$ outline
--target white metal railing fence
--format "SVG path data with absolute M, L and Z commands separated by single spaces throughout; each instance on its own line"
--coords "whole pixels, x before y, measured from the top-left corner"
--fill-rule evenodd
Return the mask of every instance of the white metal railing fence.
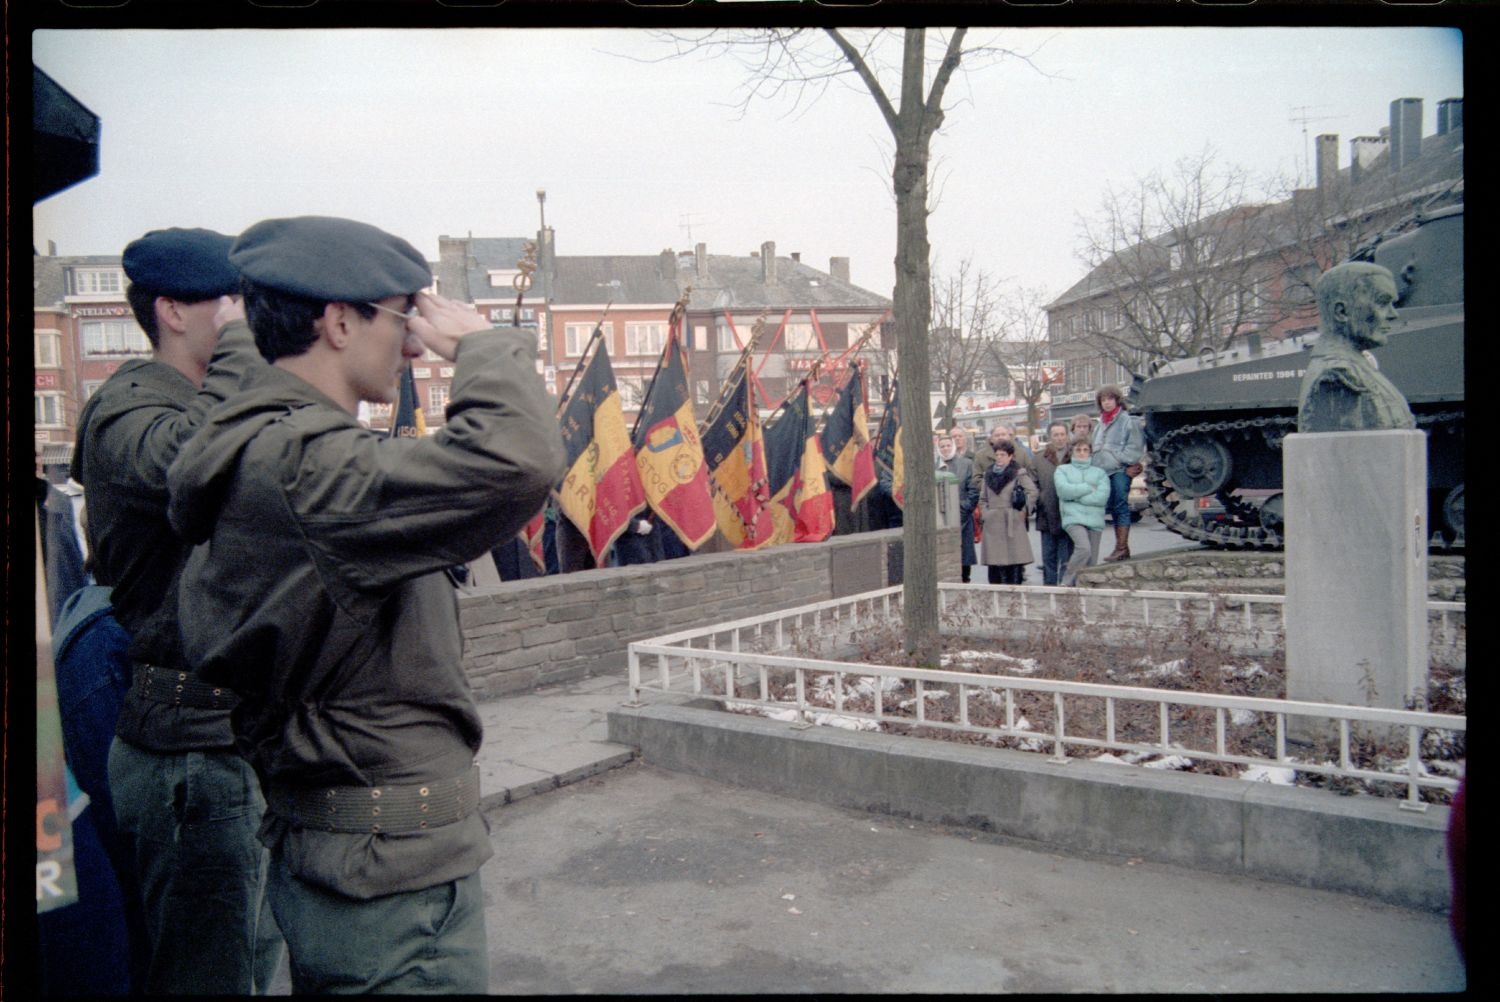
M 1183 756 L 1237 765 L 1287 769 L 1349 779 L 1406 785 L 1402 808 L 1422 810 L 1421 789 L 1456 790 L 1457 779 L 1432 772 L 1421 758 L 1425 736 L 1441 738 L 1466 732 L 1466 716 L 1160 689 L 1028 678 L 839 661 L 790 653 L 798 640 L 831 640 L 891 621 L 900 614 L 901 590 L 899 586 L 630 643 L 628 653 L 631 699 L 638 704 L 644 692 L 681 693 L 737 705 L 792 712 L 796 726 L 807 726 L 827 710 L 840 717 L 1052 744 L 1052 761 L 1066 762 L 1066 748 L 1106 749 Z M 1263 639 L 1267 609 L 1280 613 L 1283 596 L 941 584 L 940 611 L 946 615 L 975 602 L 997 615 L 1037 620 L 1069 613 L 1089 622 L 1091 613 L 1164 628 L 1178 624 L 1188 615 L 1221 616 L 1215 628 Z M 1269 715 L 1275 737 L 1265 754 L 1242 754 L 1229 750 L 1227 720 Z M 1356 764 L 1351 746 L 1361 733 L 1377 731 L 1405 744 L 1399 770 Z M 1287 735 L 1331 726 L 1336 732 L 1336 762 L 1299 761 L 1289 756 Z M 1116 726 L 1119 703 L 1129 701 L 1155 704 L 1156 734 L 1149 740 L 1122 733 Z M 1047 731 L 1039 732 L 1017 717 L 1017 696 L 1044 696 L 1051 704 Z M 910 682 L 916 695 L 909 715 L 885 708 L 884 678 Z M 1211 746 L 1191 747 L 1174 738 L 1174 714 L 1179 738 L 1203 710 L 1213 713 Z M 1463 603 L 1430 603 L 1442 635 L 1462 636 Z M 1004 706 L 999 725 L 973 721 L 972 700 L 977 693 Z M 855 707 L 849 679 L 874 679 L 871 708 Z M 955 711 L 946 717 L 928 711 L 929 692 L 956 696 Z M 1069 733 L 1069 715 L 1094 721 L 1094 733 Z M 809 695 L 810 684 L 822 690 L 820 699 Z M 1102 733 L 1096 708 L 1103 702 Z

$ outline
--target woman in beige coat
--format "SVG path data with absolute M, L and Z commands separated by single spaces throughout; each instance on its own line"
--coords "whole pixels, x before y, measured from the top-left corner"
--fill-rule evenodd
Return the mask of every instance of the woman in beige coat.
M 1022 584 L 1025 566 L 1034 560 L 1027 529 L 1029 517 L 1035 511 L 1039 490 L 1031 472 L 1014 461 L 1014 444 L 1002 442 L 995 446 L 994 464 L 984 475 L 979 508 L 983 533 L 978 560 L 988 566 L 988 579 L 990 584 Z M 1015 508 L 1015 494 L 1019 489 L 1025 505 L 1020 509 Z

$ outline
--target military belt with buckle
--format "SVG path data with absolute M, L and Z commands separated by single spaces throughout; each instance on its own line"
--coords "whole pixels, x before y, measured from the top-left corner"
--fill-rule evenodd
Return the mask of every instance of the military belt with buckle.
M 300 787 L 273 783 L 267 788 L 267 806 L 271 812 L 305 829 L 347 833 L 376 834 L 409 833 L 456 823 L 475 811 L 479 806 L 480 786 L 479 768 L 476 764 L 460 776 L 420 783 L 371 786 Z
M 210 709 L 231 709 L 239 699 L 232 690 L 203 681 L 189 671 L 169 669 L 147 664 L 138 664 L 135 669 L 132 683 L 142 697 L 153 701 L 180 706 Z

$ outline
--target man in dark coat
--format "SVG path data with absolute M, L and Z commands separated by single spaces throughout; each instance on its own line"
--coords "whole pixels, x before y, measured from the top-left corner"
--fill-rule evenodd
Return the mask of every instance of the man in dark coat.
M 564 471 L 562 438 L 535 367 L 535 331 L 493 329 L 472 307 L 423 292 L 433 280 L 424 256 L 409 243 L 366 224 L 321 216 L 258 222 L 238 238 L 229 256 L 242 273 L 246 312 L 265 360 L 183 449 L 170 474 L 172 525 L 196 547 L 183 571 L 179 610 L 185 650 L 206 681 L 236 690 L 235 739 L 258 773 L 268 804 L 261 836 L 272 857 L 266 892 L 290 950 L 293 992 L 486 993 L 489 968 L 479 867 L 492 855 L 474 760 L 483 730 L 463 666 L 457 599 L 444 570 L 476 558 L 522 529 Z M 445 425 L 422 438 L 389 438 L 358 425 L 358 402 L 392 403 L 406 362 L 429 349 L 457 366 Z
M 959 433 L 955 433 L 940 441 L 939 447 L 940 471 L 946 471 L 958 480 L 960 501 L 959 510 L 961 533 L 961 580 L 966 583 L 970 582 L 972 566 L 977 562 L 975 545 L 973 513 L 977 503 L 979 493 L 973 478 L 973 462 L 958 450 Z
M 1039 497 L 1036 510 L 1035 526 L 1039 533 L 1041 545 L 1041 565 L 1044 585 L 1054 586 L 1060 583 L 1064 568 L 1072 554 L 1073 544 L 1062 525 L 1058 498 L 1053 478 L 1056 470 L 1060 465 L 1070 462 L 1068 428 L 1064 422 L 1055 421 L 1048 425 L 1047 447 L 1035 456 L 1034 471 L 1039 490 Z

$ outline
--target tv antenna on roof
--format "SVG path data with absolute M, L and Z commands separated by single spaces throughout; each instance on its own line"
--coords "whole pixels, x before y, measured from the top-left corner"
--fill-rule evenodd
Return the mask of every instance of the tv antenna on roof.
M 1291 109 L 1292 113 L 1290 120 L 1291 124 L 1300 124 L 1304 142 L 1304 156 L 1302 167 L 1305 174 L 1299 176 L 1299 185 L 1304 176 L 1312 174 L 1310 139 L 1308 127 L 1309 123 L 1340 119 L 1347 117 L 1342 115 L 1324 116 L 1311 116 L 1309 112 L 1328 106 L 1296 106 Z
M 693 217 L 698 217 L 702 215 L 700 213 L 681 213 L 679 227 L 685 230 L 689 247 L 693 246 L 692 228 L 693 222 Z

